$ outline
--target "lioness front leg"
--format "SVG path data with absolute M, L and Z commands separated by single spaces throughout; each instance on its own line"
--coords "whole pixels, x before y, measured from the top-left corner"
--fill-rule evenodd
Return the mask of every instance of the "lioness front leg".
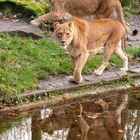
M 74 68 L 75 69 L 78 58 L 79 57 L 73 57 L 71 56 L 72 63 Z
M 75 57 L 71 56 L 71 60 L 74 68 L 75 69 L 78 58 L 79 57 Z M 74 77 L 73 76 L 69 76 L 68 78 L 71 82 L 75 82 Z
M 75 66 L 75 67 L 73 75 L 74 79 L 74 83 L 75 82 L 78 84 L 82 82 L 82 77 L 81 73 L 84 66 L 86 62 L 89 55 L 89 53 L 87 52 L 82 53 L 78 58 Z
M 38 26 L 42 23 L 46 22 L 47 21 L 57 20 L 61 19 L 61 15 L 60 17 L 61 14 L 58 12 L 49 12 L 49 13 L 38 17 L 38 18 L 35 19 L 30 22 L 32 25 Z

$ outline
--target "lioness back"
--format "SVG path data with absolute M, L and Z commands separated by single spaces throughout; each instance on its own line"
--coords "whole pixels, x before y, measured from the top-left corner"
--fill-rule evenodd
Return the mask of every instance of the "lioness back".
M 108 19 L 103 19 L 101 20 L 95 20 L 87 21 L 86 23 L 87 29 L 88 35 L 89 33 L 88 39 L 91 43 L 91 41 L 95 43 L 96 42 L 104 42 L 104 41 L 106 42 L 110 40 L 110 41 L 115 42 L 116 40 L 116 42 L 120 40 L 125 34 L 125 28 L 119 21 Z M 74 21 L 75 24 L 78 21 Z

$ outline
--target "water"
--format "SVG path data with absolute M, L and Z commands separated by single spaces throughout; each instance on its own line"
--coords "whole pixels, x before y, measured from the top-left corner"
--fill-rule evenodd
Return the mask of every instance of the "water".
M 140 104 L 139 100 L 136 104 L 127 105 L 125 96 L 121 97 L 121 100 L 119 96 L 111 98 L 109 97 L 102 100 L 93 100 L 89 99 L 85 101 L 78 102 L 74 102 L 70 104 L 60 105 L 52 108 L 48 108 L 34 111 L 30 113 L 25 116 L 20 115 L 15 118 L 5 119 L 0 119 L 0 140 L 81 140 L 120 140 L 124 137 L 124 140 L 140 140 Z M 123 111 L 124 107 L 126 109 Z

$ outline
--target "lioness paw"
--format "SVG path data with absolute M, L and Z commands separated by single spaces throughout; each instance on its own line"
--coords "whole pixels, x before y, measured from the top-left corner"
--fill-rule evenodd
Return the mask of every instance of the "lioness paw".
M 33 20 L 30 22 L 32 25 L 39 26 L 39 24 L 36 20 Z
M 128 71 L 128 68 L 120 68 L 120 70 L 124 72 Z
M 70 82 L 72 82 L 78 84 L 82 82 L 83 80 L 81 76 L 79 80 L 76 80 L 73 76 L 69 76 L 68 78 Z
M 97 70 L 95 70 L 94 73 L 98 76 L 102 74 L 102 72 Z
M 70 77 L 66 77 L 70 80 L 68 81 L 74 82 L 75 81 L 73 76 L 68 76 Z

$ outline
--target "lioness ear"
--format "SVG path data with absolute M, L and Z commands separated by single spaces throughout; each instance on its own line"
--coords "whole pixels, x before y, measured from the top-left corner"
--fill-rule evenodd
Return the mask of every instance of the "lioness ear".
M 72 15 L 69 13 L 65 12 L 62 16 L 62 20 L 67 21 L 68 21 L 72 19 Z
M 68 25 L 69 27 L 73 27 L 73 22 L 69 22 Z
M 58 22 L 57 22 L 53 23 L 54 30 L 55 29 L 57 29 L 60 25 L 60 23 Z

